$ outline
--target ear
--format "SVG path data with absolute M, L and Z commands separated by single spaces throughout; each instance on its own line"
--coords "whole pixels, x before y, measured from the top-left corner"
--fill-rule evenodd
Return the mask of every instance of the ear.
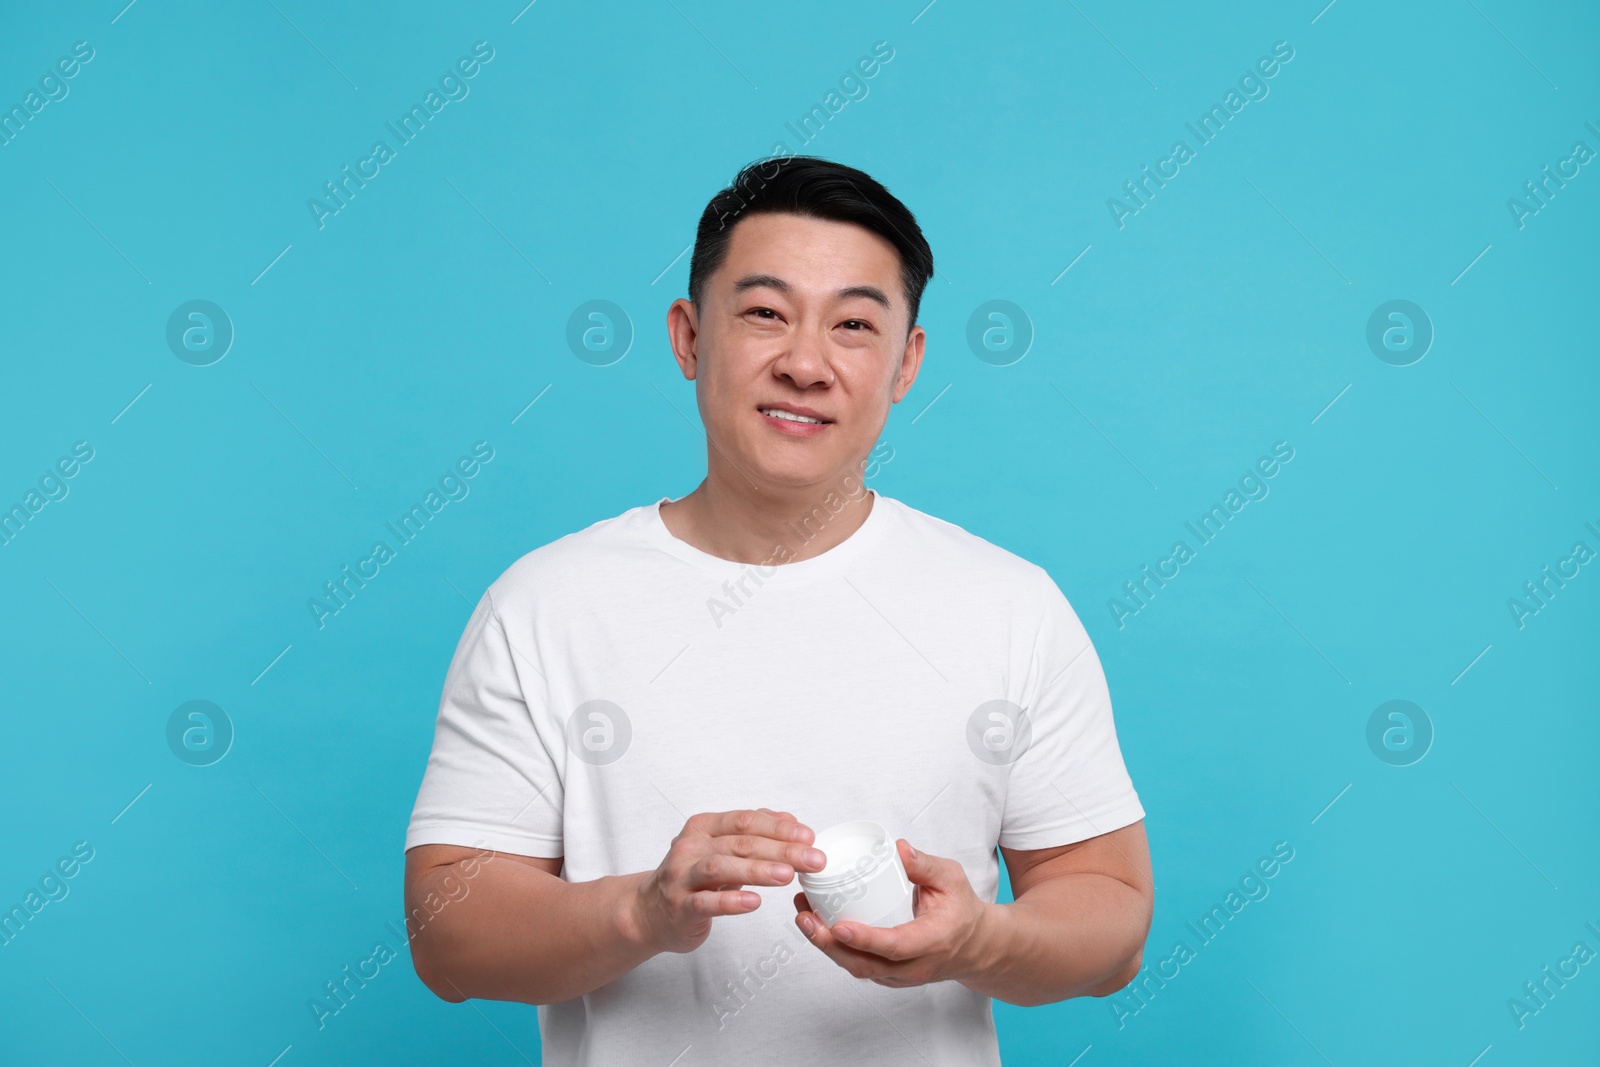
M 926 335 L 925 330 L 919 325 L 913 327 L 909 332 L 891 399 L 893 403 L 899 403 L 907 393 L 918 375 L 924 354 Z
M 698 341 L 698 312 L 696 306 L 687 299 L 679 298 L 669 307 L 667 315 L 667 329 L 674 356 L 686 380 L 693 380 L 697 377 L 698 363 L 697 347 Z

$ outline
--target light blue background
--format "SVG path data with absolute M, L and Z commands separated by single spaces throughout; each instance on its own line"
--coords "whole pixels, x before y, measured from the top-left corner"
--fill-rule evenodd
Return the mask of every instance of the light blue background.
M 1590 164 L 1519 230 L 1505 202 L 1580 139 L 1600 150 L 1600 15 L 1581 3 L 1112 5 L 814 4 L 786 11 L 730 2 L 342 5 L 99 0 L 0 13 L 0 103 L 9 109 L 80 39 L 96 55 L 1 153 L 0 503 L 10 506 L 80 439 L 96 456 L 0 554 L 5 701 L 0 906 L 11 907 L 80 839 L 96 856 L 0 955 L 0 1060 L 10 1063 L 538 1062 L 533 1007 L 440 1002 L 397 960 L 319 1032 L 307 1002 L 400 922 L 401 839 L 425 760 L 444 669 L 476 595 L 520 553 L 626 508 L 694 488 L 705 461 L 691 390 L 671 363 L 662 318 L 687 283 L 687 246 L 703 203 L 744 163 L 787 145 L 867 169 L 913 208 L 937 255 L 921 318 L 931 335 L 923 376 L 884 430 L 895 455 L 872 484 L 1047 567 L 1087 624 L 1106 669 L 1128 765 L 1145 805 L 1159 894 L 1146 959 L 1153 964 L 1279 840 L 1296 858 L 1122 1028 L 1104 999 L 996 1011 L 1006 1063 L 1540 1064 L 1590 1062 L 1600 1041 L 1600 964 L 1590 964 L 1519 1030 L 1506 1003 L 1600 924 L 1599 566 L 1589 565 L 1519 630 L 1505 602 L 1600 524 L 1594 323 L 1600 164 Z M 496 458 L 322 631 L 305 604 L 479 439 Z M 305 204 L 480 40 L 496 50 L 470 86 L 320 231 Z M 1281 439 L 1295 459 L 1121 630 L 1106 604 Z M 1121 230 L 1106 205 L 1279 40 L 1295 58 Z M 1365 742 L 1372 709 L 1402 697 L 1425 709 L 1437 734 L 1425 759 L 1407 768 L 1381 763 Z M 219 703 L 237 731 L 226 759 L 197 769 L 167 749 L 167 716 L 191 698 Z M 166 348 L 167 316 L 191 298 L 226 308 L 237 337 L 220 363 L 194 368 Z M 1422 305 L 1437 333 L 1424 360 L 1395 368 L 1366 347 L 1367 316 L 1396 297 Z M 595 368 L 566 347 L 567 316 L 591 298 L 626 308 L 636 339 L 620 363 Z M 1024 360 L 996 368 L 966 347 L 967 317 L 991 298 L 1025 308 L 1036 335 Z M 895 56 L 808 146 L 786 130 L 882 39 Z

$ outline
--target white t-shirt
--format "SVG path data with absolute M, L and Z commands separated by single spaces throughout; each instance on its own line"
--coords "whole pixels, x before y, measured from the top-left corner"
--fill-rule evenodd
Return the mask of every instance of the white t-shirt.
M 541 857 L 565 856 L 563 878 L 575 882 L 654 869 L 694 813 L 761 807 L 789 812 L 816 831 L 850 820 L 875 820 L 922 851 L 959 860 L 980 900 L 997 899 L 999 846 L 1027 851 L 1075 842 L 1133 824 L 1145 815 L 1121 758 L 1102 666 L 1076 614 L 1046 571 L 957 527 L 876 493 L 867 519 L 845 541 L 813 558 L 762 567 L 712 556 L 671 535 L 656 504 L 637 507 L 528 553 L 493 583 L 471 616 L 447 674 L 433 745 L 404 845 L 446 843 Z M 755 1064 L 998 1065 L 991 1000 L 954 981 L 897 989 L 852 977 L 803 938 L 794 923 L 797 881 L 783 887 L 746 887 L 763 898 L 756 912 L 716 918 L 709 938 L 691 954 L 662 953 L 584 997 L 537 1008 L 546 1067 L 642 1063 L 688 1067 Z

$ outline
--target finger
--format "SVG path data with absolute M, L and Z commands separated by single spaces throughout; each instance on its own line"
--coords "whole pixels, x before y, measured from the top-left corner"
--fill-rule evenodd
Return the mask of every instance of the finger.
M 944 888 L 952 876 L 950 868 L 946 866 L 947 860 L 914 849 L 906 839 L 898 839 L 897 844 L 908 879 L 915 885 L 924 885 L 934 888 Z
M 744 914 L 757 910 L 761 902 L 759 894 L 737 890 L 709 891 L 692 892 L 685 900 L 684 908 L 694 916 L 709 918 L 718 916 Z
M 801 837 L 814 838 L 810 830 L 788 818 L 766 814 L 760 808 L 741 812 L 719 813 L 691 818 L 684 836 L 690 844 L 698 844 L 724 855 L 773 861 L 786 864 L 798 871 L 820 871 L 826 864 L 826 855 L 809 843 L 792 840 L 794 832 L 802 830 Z M 722 820 L 721 815 L 749 817 Z M 749 830 L 737 831 L 739 826 L 748 826 Z
M 805 892 L 797 892 L 793 898 L 793 902 L 796 909 L 797 915 L 812 910 Z
M 788 864 L 758 859 L 744 859 L 716 853 L 703 856 L 691 865 L 685 877 L 686 885 L 699 890 L 729 886 L 737 887 L 746 885 L 777 886 L 789 884 L 795 877 L 795 870 Z
M 758 809 L 738 809 L 724 812 L 704 813 L 691 818 L 689 822 L 710 837 L 745 835 L 770 838 L 787 843 L 811 844 L 815 838 L 815 832 L 786 813 L 775 813 Z
M 897 965 L 884 958 L 858 952 L 839 942 L 815 912 L 807 912 L 797 916 L 796 921 L 804 934 L 806 929 L 801 919 L 809 918 L 811 930 L 806 936 L 813 945 L 854 977 L 863 978 L 891 977 L 898 973 Z
M 770 838 L 744 834 L 692 840 L 688 843 L 694 856 L 716 855 L 758 863 L 763 862 L 783 869 L 776 875 L 777 881 L 762 884 L 786 884 L 798 872 L 813 872 L 822 870 L 826 865 L 826 855 L 813 846 L 795 843 L 787 844 Z
M 936 936 L 926 921 L 921 923 L 914 919 L 910 922 L 891 927 L 877 927 L 859 922 L 844 920 L 835 923 L 829 932 L 832 938 L 852 951 L 894 961 L 904 960 L 927 954 L 934 946 Z

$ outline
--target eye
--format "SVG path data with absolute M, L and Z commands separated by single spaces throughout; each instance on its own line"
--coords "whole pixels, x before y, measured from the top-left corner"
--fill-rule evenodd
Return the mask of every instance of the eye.
M 864 320 L 854 319 L 847 320 L 840 325 L 852 328 L 852 332 L 858 332 L 858 329 L 872 329 L 872 325 Z
M 776 312 L 769 308 L 763 307 L 757 307 L 749 310 L 746 314 L 753 314 L 769 321 L 777 319 L 779 317 Z

